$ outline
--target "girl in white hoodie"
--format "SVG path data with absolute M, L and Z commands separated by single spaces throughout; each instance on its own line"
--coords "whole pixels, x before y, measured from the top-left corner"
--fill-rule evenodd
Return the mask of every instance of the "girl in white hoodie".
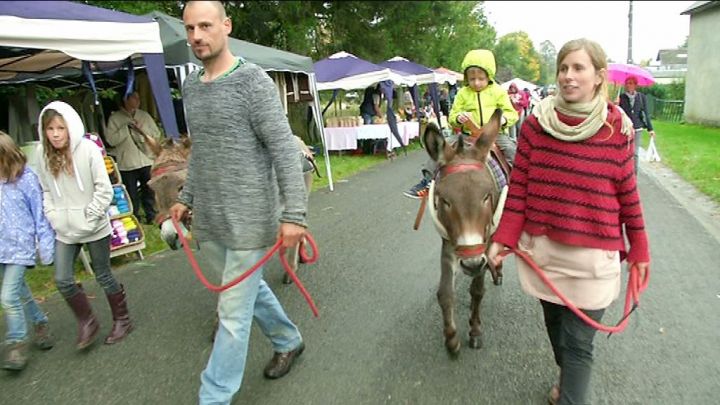
M 107 212 L 113 196 L 113 190 L 100 149 L 91 141 L 84 137 L 85 130 L 81 118 L 71 106 L 63 102 L 55 101 L 47 105 L 40 113 L 40 128 L 41 148 L 40 177 L 44 195 L 44 212 L 56 232 L 55 255 L 55 281 L 58 289 L 76 316 L 78 323 L 77 349 L 82 349 L 91 345 L 97 337 L 99 325 L 81 285 L 76 282 L 74 276 L 74 263 L 83 245 L 87 246 L 92 260 L 95 277 L 106 293 L 111 309 L 114 321 L 111 333 L 105 340 L 105 344 L 112 344 L 124 338 L 133 329 L 128 313 L 124 288 L 115 280 L 110 267 L 110 248 L 111 228 Z

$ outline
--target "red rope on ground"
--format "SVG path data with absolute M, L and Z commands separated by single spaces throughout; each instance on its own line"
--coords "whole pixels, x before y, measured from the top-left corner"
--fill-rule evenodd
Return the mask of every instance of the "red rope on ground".
M 202 282 L 205 287 L 211 291 L 219 293 L 231 288 L 246 279 L 262 266 L 279 250 L 280 252 L 280 260 L 285 270 L 298 288 L 310 307 L 315 317 L 319 317 L 319 312 L 311 296 L 290 266 L 285 256 L 285 248 L 282 247 L 282 239 L 279 239 L 261 259 L 247 271 L 225 285 L 214 285 L 207 280 L 202 271 L 191 249 L 187 240 L 181 230 L 177 221 L 172 218 L 172 223 L 179 237 L 186 255 L 198 279 Z M 320 256 L 315 242 L 310 233 L 306 231 L 305 239 L 310 245 L 313 255 L 308 257 L 302 242 L 299 245 L 300 254 L 305 264 L 314 264 Z
M 618 324 L 614 326 L 608 326 L 597 322 L 589 317 L 565 297 L 549 279 L 541 268 L 524 252 L 517 249 L 505 250 L 499 254 L 502 257 L 514 253 L 525 261 L 535 272 L 540 278 L 561 300 L 568 308 L 587 324 L 598 331 L 610 333 L 618 333 L 623 331 L 627 325 L 630 313 L 638 307 L 640 295 L 647 287 L 649 282 L 650 271 L 649 267 L 646 271 L 644 279 L 640 280 L 639 270 L 636 265 L 632 266 L 629 274 L 625 304 L 623 316 Z

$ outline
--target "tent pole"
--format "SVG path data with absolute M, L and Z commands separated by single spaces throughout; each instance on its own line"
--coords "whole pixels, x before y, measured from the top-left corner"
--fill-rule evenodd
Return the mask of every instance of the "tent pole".
M 313 96 L 313 100 L 312 107 L 315 118 L 315 122 L 319 132 L 324 151 L 324 157 L 326 169 L 326 174 L 328 178 L 328 183 L 330 191 L 334 191 L 334 187 L 331 169 L 330 158 L 324 131 L 324 127 L 323 116 L 320 109 L 320 99 L 316 84 L 316 78 L 314 73 L 308 73 L 309 79 L 310 90 Z

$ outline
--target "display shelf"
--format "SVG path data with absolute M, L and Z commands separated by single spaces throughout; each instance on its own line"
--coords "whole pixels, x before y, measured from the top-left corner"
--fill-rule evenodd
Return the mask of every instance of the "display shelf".
M 128 217 L 132 218 L 140 233 L 140 238 L 136 241 L 113 247 L 111 244 L 110 258 L 134 253 L 138 254 L 140 260 L 144 260 L 142 250 L 146 248 L 144 228 L 133 214 L 133 207 L 132 202 L 126 189 L 122 182 L 122 177 L 115 161 L 112 156 L 104 156 L 105 166 L 113 186 L 113 194 L 116 189 L 121 189 L 128 203 L 129 211 L 110 216 L 111 226 L 112 228 L 112 221 L 122 219 Z M 80 258 L 87 272 L 93 273 L 90 258 L 84 246 L 80 250 Z
M 126 189 L 124 185 L 120 184 L 114 184 L 113 187 L 113 199 L 111 203 L 111 211 L 113 207 L 118 207 L 118 194 L 120 194 L 127 203 L 128 211 L 119 211 L 119 208 L 117 214 L 110 214 L 110 220 L 121 218 L 125 216 L 130 215 L 134 213 L 132 202 Z

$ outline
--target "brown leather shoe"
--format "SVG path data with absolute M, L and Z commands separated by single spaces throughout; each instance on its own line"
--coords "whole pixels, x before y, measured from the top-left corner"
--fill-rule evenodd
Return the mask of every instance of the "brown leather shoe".
M 301 355 L 305 348 L 304 342 L 301 342 L 299 346 L 296 349 L 286 353 L 278 353 L 276 352 L 264 370 L 264 376 L 269 379 L 274 379 L 281 378 L 289 372 L 293 363 L 297 357 Z
M 40 323 L 34 325 L 34 335 L 33 342 L 36 347 L 42 350 L 48 350 L 54 347 L 54 339 L 50 332 L 48 323 Z
M 5 358 L 2 367 L 7 370 L 14 371 L 20 371 L 25 368 L 28 360 L 28 347 L 25 341 L 8 344 L 6 348 Z

